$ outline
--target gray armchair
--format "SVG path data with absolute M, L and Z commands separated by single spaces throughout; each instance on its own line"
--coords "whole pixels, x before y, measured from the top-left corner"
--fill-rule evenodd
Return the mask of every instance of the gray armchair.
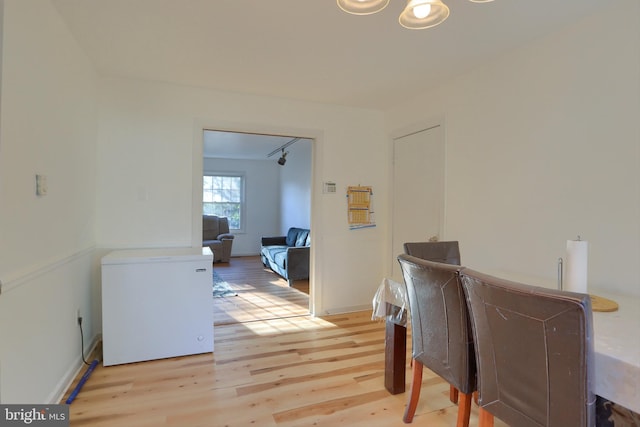
M 232 248 L 233 241 L 235 236 L 229 233 L 228 219 L 225 217 L 212 216 L 208 215 L 203 215 L 203 247 L 209 247 L 213 254 L 213 258 L 214 262 L 229 262 Z

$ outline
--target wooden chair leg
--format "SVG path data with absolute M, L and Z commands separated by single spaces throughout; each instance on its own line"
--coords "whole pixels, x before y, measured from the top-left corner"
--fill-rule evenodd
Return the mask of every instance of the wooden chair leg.
M 459 403 L 458 402 L 458 389 L 457 389 L 452 385 L 450 385 L 450 401 L 455 404 Z
M 456 427 L 468 427 L 469 425 L 470 414 L 471 410 L 472 394 L 460 393 L 460 400 L 458 406 L 458 411 L 457 422 Z
M 493 427 L 494 425 L 494 419 L 493 415 L 481 407 L 479 409 L 478 417 L 479 421 L 478 423 L 478 427 Z
M 422 378 L 423 364 L 415 359 L 414 361 L 413 374 L 409 398 L 405 411 L 403 418 L 404 423 L 411 423 L 413 419 L 417 406 L 420 394 L 422 383 Z
M 473 399 L 476 405 L 480 404 L 478 402 L 478 391 L 474 391 L 473 394 Z

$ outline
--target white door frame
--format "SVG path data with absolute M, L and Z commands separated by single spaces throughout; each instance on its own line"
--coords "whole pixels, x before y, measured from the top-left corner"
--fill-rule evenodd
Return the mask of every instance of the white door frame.
M 293 136 L 312 140 L 311 202 L 310 215 L 311 228 L 314 236 L 321 236 L 321 223 L 314 213 L 318 204 L 317 196 L 318 192 L 317 183 L 321 180 L 317 179 L 322 150 L 319 149 L 323 142 L 324 131 L 315 129 L 304 129 L 286 126 L 273 126 L 240 122 L 224 122 L 206 119 L 196 119 L 194 125 L 194 135 L 192 145 L 192 234 L 191 243 L 192 247 L 202 247 L 202 187 L 203 165 L 203 130 L 213 130 L 271 135 L 282 135 Z M 321 269 L 316 269 L 316 243 L 321 244 L 320 240 L 312 237 L 313 241 L 310 249 L 309 308 L 311 315 L 322 312 L 321 301 L 322 284 Z

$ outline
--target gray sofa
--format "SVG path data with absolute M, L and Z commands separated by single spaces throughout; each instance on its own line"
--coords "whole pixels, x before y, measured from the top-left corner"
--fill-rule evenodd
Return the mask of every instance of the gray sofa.
M 212 216 L 208 215 L 203 215 L 203 247 L 209 247 L 213 253 L 213 258 L 214 262 L 229 262 L 232 248 L 233 241 L 235 236 L 229 233 L 228 219 L 225 217 Z
M 261 256 L 263 265 L 286 279 L 291 287 L 295 280 L 309 279 L 310 232 L 308 229 L 293 227 L 288 230 L 287 236 L 262 237 Z

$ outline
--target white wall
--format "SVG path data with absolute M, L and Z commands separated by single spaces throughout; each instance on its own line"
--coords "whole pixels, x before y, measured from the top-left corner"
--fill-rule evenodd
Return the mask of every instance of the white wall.
M 91 283 L 92 251 L 94 243 L 96 142 L 97 125 L 95 72 L 48 0 L 6 0 L 4 10 L 0 152 L 0 276 L 3 289 L 0 299 L 0 396 L 2 403 L 43 403 L 53 401 L 80 367 L 80 339 L 75 310 L 80 309 L 84 317 L 85 343 L 89 345 L 95 336 L 92 314 L 94 297 Z M 35 174 L 45 174 L 48 179 L 48 195 L 39 197 L 35 195 Z
M 281 206 L 280 229 L 278 235 L 285 235 L 290 227 L 311 228 L 311 190 L 312 184 L 311 180 L 312 176 L 312 146 L 313 142 L 309 140 L 299 140 L 288 148 L 287 162 L 284 166 L 280 167 L 280 191 L 281 189 L 280 202 Z
M 245 175 L 245 192 L 246 208 L 244 222 L 245 226 L 242 232 L 233 232 L 235 236 L 232 248 L 232 256 L 258 255 L 260 251 L 261 236 L 272 235 L 279 225 L 280 211 L 279 201 L 280 197 L 279 167 L 274 160 L 240 160 L 204 158 L 204 172 L 239 172 Z
M 635 267 L 640 264 L 640 135 L 638 118 L 640 114 L 640 47 L 639 6 L 636 0 L 618 0 L 613 7 L 503 57 L 495 59 L 484 67 L 454 80 L 391 111 L 387 116 L 389 129 L 393 130 L 428 117 L 445 116 L 447 153 L 446 168 L 446 238 L 460 240 L 463 264 L 480 269 L 511 271 L 524 275 L 556 279 L 558 257 L 564 256 L 566 241 L 579 235 L 589 242 L 589 286 L 640 295 L 640 285 Z
M 204 89 L 123 79 L 104 79 L 100 91 L 101 114 L 98 153 L 97 230 L 99 246 L 107 248 L 154 246 L 189 246 L 197 236 L 192 227 L 192 218 L 200 215 L 192 200 L 201 197 L 201 171 L 196 170 L 201 161 L 196 158 L 203 128 L 295 135 L 317 138 L 313 169 L 315 174 L 312 184 L 313 224 L 312 270 L 316 279 L 312 285 L 317 295 L 312 308 L 318 313 L 344 310 L 354 307 L 368 307 L 383 274 L 386 216 L 378 215 L 380 227 L 356 232 L 348 231 L 344 192 L 329 196 L 321 194 L 321 181 L 334 180 L 341 190 L 352 184 L 372 185 L 384 195 L 387 191 L 387 140 L 384 135 L 382 113 L 372 111 L 221 92 Z M 383 206 L 386 202 L 385 196 L 376 200 Z M 367 161 L 362 163 L 362 153 L 366 153 Z
M 2 98 L 2 68 L 3 47 L 4 27 L 4 0 L 0 0 L 0 101 Z M 0 103 L 0 120 L 1 118 L 1 101 Z M 1 140 L 0 142 L 0 151 L 1 149 Z M 0 124 L 1 127 L 1 121 Z

